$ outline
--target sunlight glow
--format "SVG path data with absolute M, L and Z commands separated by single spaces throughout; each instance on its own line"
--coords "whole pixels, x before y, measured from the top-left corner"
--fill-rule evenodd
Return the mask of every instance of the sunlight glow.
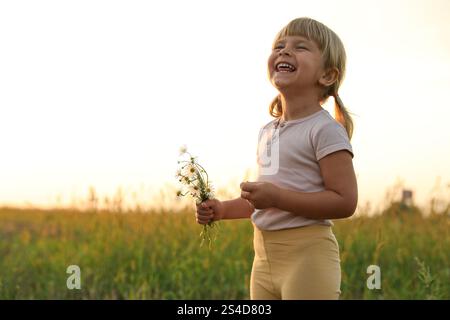
M 157 201 L 161 186 L 177 184 L 174 177 L 179 146 L 185 144 L 200 158 L 218 187 L 224 187 L 231 182 L 239 185 L 247 170 L 254 170 L 258 129 L 270 120 L 268 107 L 276 92 L 267 79 L 267 61 L 275 34 L 291 19 L 307 15 L 326 24 L 341 37 L 347 52 L 347 72 L 339 94 L 354 116 L 355 128 L 352 143 L 355 153 L 354 164 L 358 179 L 360 204 L 384 202 L 386 190 L 400 179 L 413 191 L 417 203 L 427 203 L 438 178 L 446 191 L 450 178 L 450 130 L 448 124 L 450 108 L 444 94 L 450 90 L 450 22 L 446 15 L 450 10 L 450 1 L 378 1 L 369 3 L 357 1 L 277 1 L 253 2 L 235 1 L 169 1 L 159 2 L 79 1 L 75 2 L 41 1 L 1 2 L 0 7 L 0 138 L 2 153 L 0 171 L 0 205 L 36 205 L 69 204 L 87 196 L 89 187 L 94 186 L 99 196 L 113 198 L 119 187 L 132 198 L 143 203 Z M 333 106 L 328 104 L 324 107 L 333 115 Z

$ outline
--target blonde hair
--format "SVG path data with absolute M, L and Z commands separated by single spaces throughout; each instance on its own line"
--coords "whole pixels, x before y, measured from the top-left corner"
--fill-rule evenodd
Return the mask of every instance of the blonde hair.
M 330 86 L 326 87 L 321 96 L 320 103 L 324 103 L 332 95 L 335 101 L 334 116 L 337 121 L 343 125 L 350 139 L 353 133 L 353 121 L 348 110 L 345 107 L 338 94 L 338 90 L 344 78 L 346 62 L 346 53 L 342 42 L 336 33 L 323 24 L 313 19 L 307 17 L 303 17 L 292 20 L 278 32 L 273 43 L 274 44 L 281 38 L 287 36 L 301 36 L 305 37 L 309 40 L 313 40 L 318 46 L 321 52 L 325 70 L 336 67 L 340 71 L 337 80 Z M 282 117 L 282 107 L 280 95 L 274 98 L 269 107 L 269 114 L 277 118 Z

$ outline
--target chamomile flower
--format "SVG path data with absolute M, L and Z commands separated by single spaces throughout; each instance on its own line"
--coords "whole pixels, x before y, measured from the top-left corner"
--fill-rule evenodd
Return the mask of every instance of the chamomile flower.
M 179 154 L 180 156 L 186 153 L 187 152 L 187 148 L 186 145 L 182 145 L 179 150 Z
M 183 164 L 181 168 L 177 170 L 175 176 L 184 187 L 185 190 L 178 189 L 176 193 L 178 198 L 190 194 L 194 199 L 197 205 L 209 199 L 213 199 L 215 191 L 213 187 L 206 171 L 197 161 L 197 158 L 191 155 L 187 150 L 185 145 L 180 148 L 180 157 L 186 154 L 190 157 L 178 162 L 178 164 Z M 203 229 L 200 235 L 202 239 L 201 246 L 206 240 L 211 247 L 213 239 L 213 235 L 210 233 L 214 232 L 216 225 L 214 221 L 211 221 L 207 224 L 203 225 Z
M 183 190 L 179 189 L 176 191 L 176 195 L 177 199 L 180 199 L 183 195 L 184 197 Z
M 189 185 L 188 189 L 192 196 L 195 197 L 199 197 L 200 195 L 200 186 L 199 188 L 196 184 L 193 184 Z
M 179 181 L 181 179 L 183 175 L 181 169 L 177 169 L 175 175 L 175 179 L 176 177 Z
M 192 182 L 190 178 L 186 176 L 183 176 L 181 182 L 182 183 L 186 185 L 188 185 Z
M 183 168 L 182 172 L 183 176 L 185 176 L 191 179 L 192 178 L 197 174 L 197 169 L 194 163 L 187 163 Z
M 209 181 L 209 183 L 205 188 L 205 192 L 208 194 L 209 198 L 214 198 L 215 189 L 214 188 L 212 184 L 211 185 L 211 181 Z

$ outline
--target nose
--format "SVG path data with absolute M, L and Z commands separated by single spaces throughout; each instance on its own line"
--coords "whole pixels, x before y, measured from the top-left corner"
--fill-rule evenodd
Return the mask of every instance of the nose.
M 284 54 L 290 55 L 291 54 L 290 51 L 287 50 L 287 47 L 282 48 L 279 52 L 279 54 L 280 56 Z

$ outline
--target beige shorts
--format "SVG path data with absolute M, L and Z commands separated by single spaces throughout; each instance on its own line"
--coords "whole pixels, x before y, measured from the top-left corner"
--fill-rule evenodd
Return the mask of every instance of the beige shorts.
M 339 299 L 340 291 L 341 274 L 338 244 L 330 226 L 320 225 L 315 225 L 272 231 L 259 230 L 254 224 L 254 246 L 255 254 L 252 268 L 250 284 L 250 298 L 263 300 L 282 299 Z

